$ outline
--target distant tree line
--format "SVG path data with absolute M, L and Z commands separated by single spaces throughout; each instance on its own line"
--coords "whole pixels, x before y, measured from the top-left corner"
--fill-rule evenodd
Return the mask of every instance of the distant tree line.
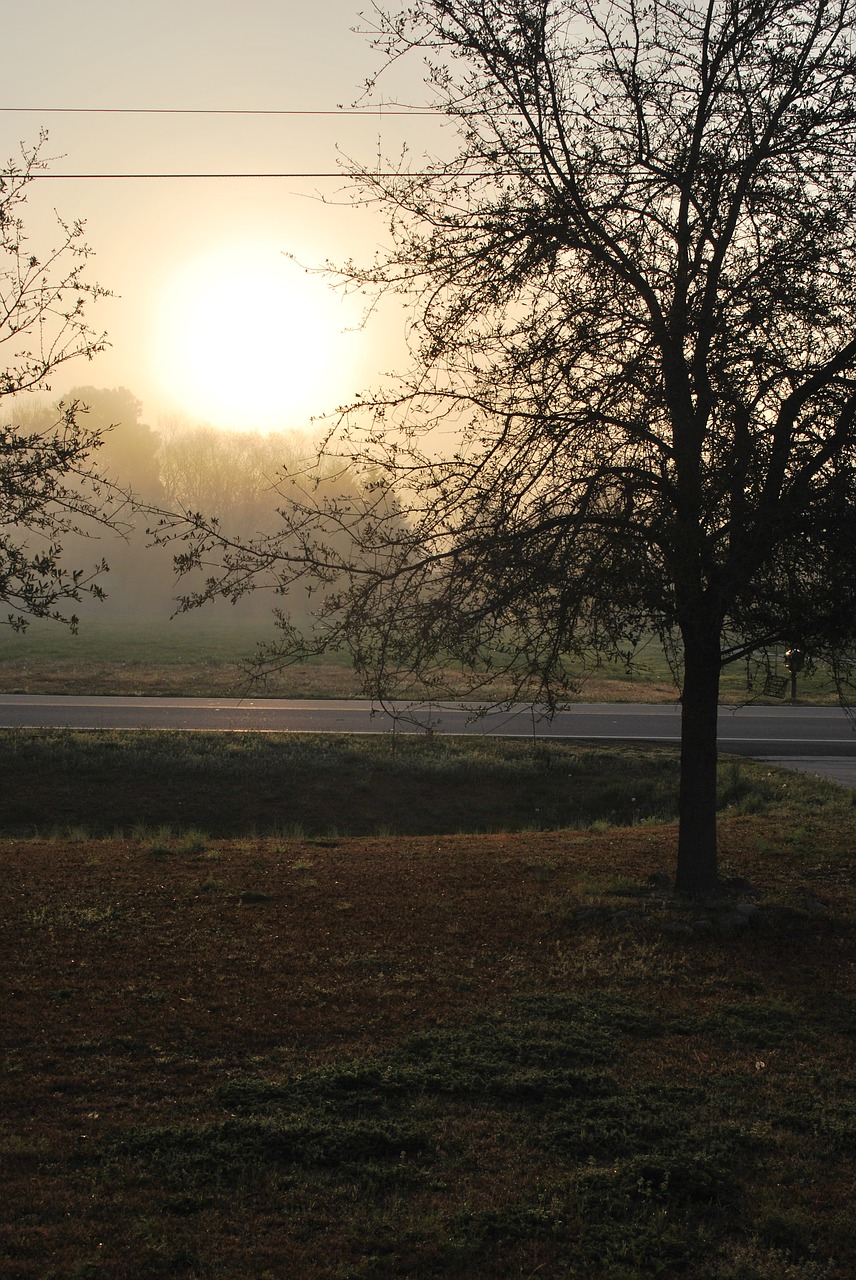
M 98 471 L 119 490 L 133 490 L 138 509 L 128 513 L 121 529 L 104 530 L 96 543 L 76 533 L 65 539 L 64 556 L 71 562 L 92 557 L 94 545 L 109 567 L 100 581 L 106 599 L 98 608 L 98 616 L 167 619 L 178 606 L 173 547 L 154 545 L 149 530 L 158 524 L 159 512 L 184 513 L 197 512 L 216 517 L 225 535 L 243 541 L 276 529 L 280 525 L 278 482 L 284 470 L 294 475 L 314 463 L 315 449 L 309 438 L 293 432 L 267 434 L 222 430 L 175 416 L 161 420 L 156 428 L 143 420 L 143 404 L 126 387 L 105 388 L 83 385 L 71 388 L 59 401 L 45 397 L 17 402 L 15 427 L 28 434 L 45 433 L 71 408 L 90 436 L 99 438 Z M 272 602 L 256 592 L 242 607 L 242 616 L 269 617 Z M 336 472 L 336 489 L 347 489 L 348 482 L 334 462 L 327 465 L 329 483 Z M 94 614 L 94 605 L 83 600 L 76 611 L 84 617 Z M 194 590 L 192 577 L 181 585 L 184 593 Z M 317 470 L 305 480 L 315 486 Z

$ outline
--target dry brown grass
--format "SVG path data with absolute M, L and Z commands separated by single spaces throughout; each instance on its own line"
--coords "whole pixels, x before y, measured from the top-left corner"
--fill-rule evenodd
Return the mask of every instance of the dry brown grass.
M 192 662 L 154 663 L 127 661 L 57 659 L 47 663 L 0 659 L 0 689 L 6 693 L 79 695 L 228 697 L 251 696 L 286 698 L 357 698 L 365 696 L 358 675 L 347 666 L 296 664 L 258 684 L 239 663 L 196 660 Z M 672 683 L 648 680 L 629 681 L 591 676 L 579 690 L 577 701 L 629 701 L 651 703 L 675 702 L 676 692 Z M 511 693 L 510 686 L 497 681 L 480 693 L 487 699 L 500 701 Z M 467 694 L 462 685 L 461 696 Z

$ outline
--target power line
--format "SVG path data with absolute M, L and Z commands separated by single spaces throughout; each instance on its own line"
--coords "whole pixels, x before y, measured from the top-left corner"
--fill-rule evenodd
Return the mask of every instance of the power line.
M 0 106 L 0 113 L 73 114 L 175 115 L 262 116 L 362 116 L 370 117 L 386 116 L 439 116 L 446 113 L 442 108 L 431 108 L 401 104 L 392 104 L 388 106 L 382 105 L 362 108 L 312 109 L 241 109 L 219 108 L 134 108 L 112 107 L 60 107 Z
M 34 107 L 0 106 L 0 113 L 143 115 L 325 117 L 345 116 L 373 118 L 400 117 L 441 117 L 447 114 L 444 109 L 398 103 L 361 108 L 306 109 L 161 108 L 91 107 Z M 336 171 L 165 173 L 76 173 L 32 172 L 25 174 L 7 171 L 0 173 L 0 180 L 86 181 L 253 180 L 356 180 L 357 175 Z M 374 173 L 369 176 L 385 179 L 404 177 L 423 179 L 444 175 L 430 172 L 403 173 L 392 171 Z M 459 177 L 501 177 L 500 173 L 474 172 L 455 175 Z
M 449 176 L 440 170 L 435 172 L 404 172 L 400 171 L 378 172 L 374 171 L 358 174 L 337 171 L 319 172 L 233 172 L 199 173 L 80 173 L 72 174 L 44 172 L 24 174 L 9 172 L 0 172 L 0 181 L 16 179 L 25 182 L 42 180 L 47 181 L 73 180 L 77 181 L 172 180 L 199 180 L 302 179 L 331 179 L 355 181 L 364 178 L 413 178 L 417 179 L 440 178 Z M 496 171 L 472 171 L 455 173 L 454 178 L 497 178 L 511 175 Z
M 351 176 L 340 172 L 244 172 L 190 173 L 72 173 L 32 172 L 25 175 L 20 173 L 0 172 L 0 180 L 16 178 L 26 182 L 41 180 L 53 181 L 70 180 L 80 181 L 97 180 L 197 180 L 220 179 L 325 179 L 336 178 L 341 179 Z M 374 176 L 383 177 L 391 177 L 397 175 L 381 173 Z

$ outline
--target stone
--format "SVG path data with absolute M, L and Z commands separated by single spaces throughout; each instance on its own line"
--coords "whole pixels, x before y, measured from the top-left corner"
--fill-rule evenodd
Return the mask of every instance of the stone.
M 721 928 L 728 932 L 738 932 L 748 927 L 748 916 L 735 909 L 723 913 L 718 919 L 718 923 Z
M 726 879 L 722 882 L 723 888 L 733 893 L 744 892 L 751 892 L 753 887 L 749 881 L 742 877 L 737 876 Z
M 797 925 L 804 922 L 806 914 L 796 908 L 782 904 L 771 904 L 765 911 L 765 918 L 773 923 L 781 925 Z
M 665 889 L 671 888 L 672 884 L 672 879 L 669 874 L 661 871 L 657 871 L 648 876 L 648 883 L 652 888 Z
M 661 928 L 663 932 L 675 936 L 693 936 L 693 930 L 691 926 L 683 922 L 667 921 L 662 923 Z

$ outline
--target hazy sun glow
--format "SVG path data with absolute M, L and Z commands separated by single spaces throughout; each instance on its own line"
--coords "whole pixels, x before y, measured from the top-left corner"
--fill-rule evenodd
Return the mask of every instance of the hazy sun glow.
M 358 313 L 331 290 L 325 277 L 310 274 L 284 256 L 279 246 L 265 244 L 249 248 L 235 244 L 210 250 L 188 262 L 173 278 L 162 299 L 156 339 L 155 361 L 160 382 L 173 403 L 191 417 L 231 429 L 268 431 L 306 426 L 310 417 L 328 412 L 344 401 L 352 400 L 358 388 L 356 351 L 360 335 L 344 330 L 355 323 Z

